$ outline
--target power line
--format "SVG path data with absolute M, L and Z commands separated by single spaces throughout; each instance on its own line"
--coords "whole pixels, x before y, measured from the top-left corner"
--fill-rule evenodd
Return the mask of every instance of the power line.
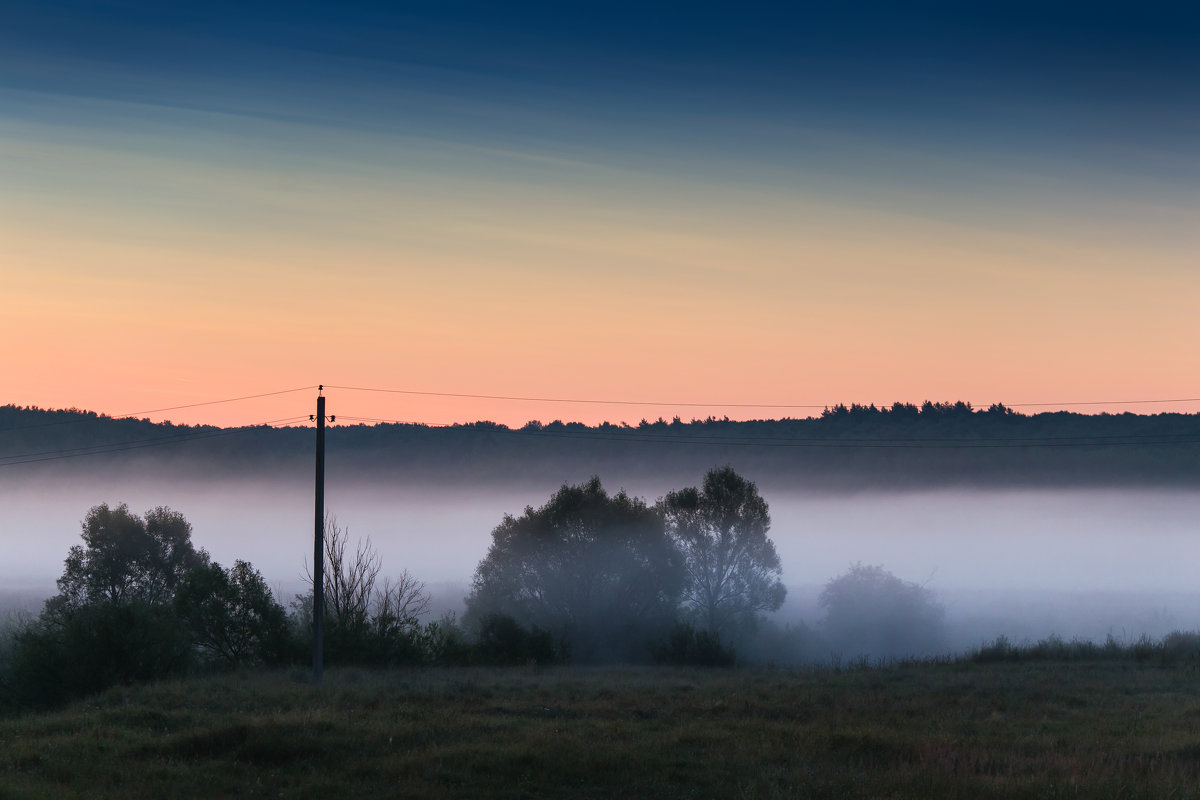
M 1124 405 L 1181 403 L 1200 402 L 1200 398 L 1178 398 L 1174 399 L 1153 399 L 1131 400 L 1088 401 L 1068 402 L 1044 402 L 1003 404 L 1007 407 L 1083 406 L 1104 405 Z
M 316 389 L 318 385 L 312 385 L 290 389 L 268 392 L 218 400 L 207 401 L 183 405 L 132 412 L 115 416 L 114 418 L 122 418 L 152 413 L 211 405 L 221 404 L 278 395 L 287 394 Z
M 317 388 L 316 385 L 307 386 L 209 401 L 125 413 L 114 415 L 97 415 L 98 418 L 121 419 L 147 414 L 190 408 L 236 402 L 252 399 L 300 392 Z M 96 421 L 86 416 L 80 419 L 73 419 L 0 429 L 0 433 L 4 433 Z M 70 413 L 70 410 L 59 409 L 56 413 Z
M 579 404 L 678 407 L 709 408 L 746 408 L 821 409 L 832 408 L 845 404 L 733 403 L 677 402 L 619 399 L 568 398 L 461 393 L 370 387 L 331 385 L 326 384 L 327 389 L 422 396 L 482 399 L 509 401 Z M 1048 407 L 1155 404 L 1200 402 L 1200 398 L 1175 398 L 1169 399 L 1112 400 L 1010 403 L 1002 404 L 1008 407 Z M 984 407 L 977 404 L 971 404 L 975 407 Z M 882 409 L 891 407 L 883 404 Z
M 799 408 L 812 409 L 829 407 L 825 405 L 809 404 L 730 403 L 668 402 L 633 400 L 615 400 L 559 398 L 459 393 L 363 387 L 326 385 L 327 389 L 426 396 L 515 401 L 579 404 L 682 407 L 736 408 Z

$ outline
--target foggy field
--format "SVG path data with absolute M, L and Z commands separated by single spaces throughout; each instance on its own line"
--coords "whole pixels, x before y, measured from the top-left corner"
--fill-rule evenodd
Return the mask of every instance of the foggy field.
M 58 712 L 0 721 L 0 798 L 331 797 L 352 786 L 355 798 L 706 797 L 923 798 L 954 797 L 1183 798 L 1200 785 L 1195 726 L 1200 710 L 1195 663 L 1122 660 L 928 664 L 885 669 L 818 671 L 655 669 L 609 671 L 562 668 L 546 670 L 331 671 L 323 692 L 308 687 L 304 670 L 170 682 L 111 691 Z
M 1004 634 L 1016 642 L 1050 635 L 1131 641 L 1144 633 L 1157 637 L 1175 629 L 1200 629 L 1200 589 L 1193 569 L 1200 557 L 1200 492 L 1177 490 L 1040 490 L 883 492 L 807 494 L 774 485 L 767 476 L 760 484 L 773 518 L 770 534 L 778 548 L 789 596 L 776 621 L 815 624 L 821 616 L 815 600 L 822 586 L 853 563 L 880 564 L 900 578 L 927 586 L 946 607 L 948 649 L 958 652 Z M 193 541 L 225 565 L 237 559 L 252 561 L 283 600 L 302 590 L 312 534 L 311 479 L 224 482 L 154 477 L 66 475 L 4 482 L 0 495 L 6 514 L 0 528 L 7 554 L 0 568 L 0 609 L 34 610 L 53 592 L 68 548 L 79 541 L 80 520 L 94 504 L 127 502 L 137 512 L 162 504 L 182 512 L 194 527 Z M 461 609 L 472 571 L 487 552 L 491 532 L 504 515 L 542 504 L 558 484 L 533 484 L 516 490 L 458 485 L 434 490 L 385 484 L 349 484 L 330 478 L 326 506 L 355 538 L 369 536 L 382 556 L 386 574 L 407 569 L 428 584 L 436 612 Z M 605 482 L 612 491 L 622 486 L 652 502 L 674 486 L 643 481 Z

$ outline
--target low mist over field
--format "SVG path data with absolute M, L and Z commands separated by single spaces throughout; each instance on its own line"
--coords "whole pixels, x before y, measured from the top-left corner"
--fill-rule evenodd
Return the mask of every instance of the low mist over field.
M 1200 492 L 1180 490 L 1043 490 L 808 493 L 771 487 L 770 476 L 746 475 L 758 482 L 772 514 L 771 536 L 778 550 L 789 595 L 776 620 L 816 625 L 822 616 L 816 600 L 823 585 L 855 564 L 880 565 L 901 579 L 925 586 L 946 606 L 947 647 L 962 649 L 1003 634 L 1014 640 L 1047 636 L 1126 639 L 1200 627 L 1200 591 L 1193 568 L 1200 554 Z M 79 542 L 81 520 L 93 505 L 126 503 L 137 513 L 163 504 L 184 514 L 194 527 L 193 541 L 224 565 L 239 559 L 251 561 L 283 599 L 302 591 L 312 547 L 313 505 L 311 478 L 230 481 L 74 474 L 8 479 L 0 489 L 6 556 L 0 569 L 0 605 L 30 609 L 53 593 L 68 548 Z M 524 486 L 449 485 L 442 489 L 414 488 L 394 483 L 348 483 L 330 475 L 325 505 L 354 538 L 369 537 L 383 559 L 385 575 L 408 570 L 428 585 L 438 610 L 459 610 L 474 568 L 487 552 L 491 532 L 504 516 L 542 505 L 559 485 L 536 481 Z M 644 481 L 620 484 L 601 477 L 610 492 L 622 488 L 651 502 L 677 486 Z

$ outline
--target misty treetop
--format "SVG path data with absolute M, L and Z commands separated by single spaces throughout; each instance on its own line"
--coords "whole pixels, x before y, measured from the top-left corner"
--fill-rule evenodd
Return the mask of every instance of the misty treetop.
M 622 492 L 609 496 L 596 476 L 582 485 L 561 487 L 542 508 L 527 507 L 520 517 L 507 515 L 492 533 L 492 544 L 475 572 L 464 622 L 475 625 L 493 613 L 511 616 L 522 625 L 537 626 L 567 640 L 573 658 L 583 661 L 644 660 L 647 643 L 672 619 L 686 578 L 682 556 L 666 533 L 661 517 L 641 500 Z
M 848 657 L 868 656 L 877 660 L 940 652 L 944 645 L 944 609 L 931 590 L 917 583 L 902 580 L 881 566 L 856 563 L 844 573 L 826 583 L 818 599 L 818 604 L 825 612 L 821 630 L 833 651 Z
M 161 604 L 170 602 L 177 586 L 187 573 L 208 564 L 210 556 L 202 549 L 197 551 L 191 541 L 192 527 L 182 514 L 165 507 L 150 509 L 143 517 L 131 512 L 125 503 L 111 509 L 106 503 L 91 508 L 81 525 L 83 544 L 70 547 L 58 585 L 64 604 L 74 607 L 96 602 Z
M 581 486 L 563 485 L 541 508 L 528 507 L 520 517 L 506 516 L 493 532 L 491 546 L 475 572 L 465 621 L 472 626 L 492 613 L 510 616 L 520 624 L 546 630 L 564 639 L 576 661 L 644 660 L 673 640 L 696 643 L 695 634 L 672 626 L 696 622 L 716 648 L 747 636 L 761 614 L 779 609 L 785 595 L 779 558 L 767 534 L 770 524 L 768 508 L 755 485 L 727 466 L 708 471 L 702 489 L 690 488 L 672 492 L 653 507 L 622 492 L 609 496 L 596 476 Z
M 683 554 L 687 573 L 682 600 L 709 633 L 728 640 L 735 633 L 753 626 L 760 613 L 778 610 L 787 594 L 780 579 L 782 568 L 774 544 L 767 535 L 771 525 L 767 502 L 760 496 L 754 483 L 737 474 L 730 466 L 710 470 L 705 476 L 701 489 L 689 488 L 668 493 L 657 505 L 670 535 Z

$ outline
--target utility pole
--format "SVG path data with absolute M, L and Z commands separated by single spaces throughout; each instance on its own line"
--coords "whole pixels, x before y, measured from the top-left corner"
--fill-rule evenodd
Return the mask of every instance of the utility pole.
M 316 420 L 315 500 L 314 545 L 313 626 L 314 638 L 313 661 L 313 684 L 317 687 L 321 687 L 323 674 L 323 626 L 324 604 L 323 578 L 324 568 L 324 473 L 325 451 L 325 398 L 321 394 L 324 385 L 318 387 L 317 409 L 315 417 L 309 417 Z

